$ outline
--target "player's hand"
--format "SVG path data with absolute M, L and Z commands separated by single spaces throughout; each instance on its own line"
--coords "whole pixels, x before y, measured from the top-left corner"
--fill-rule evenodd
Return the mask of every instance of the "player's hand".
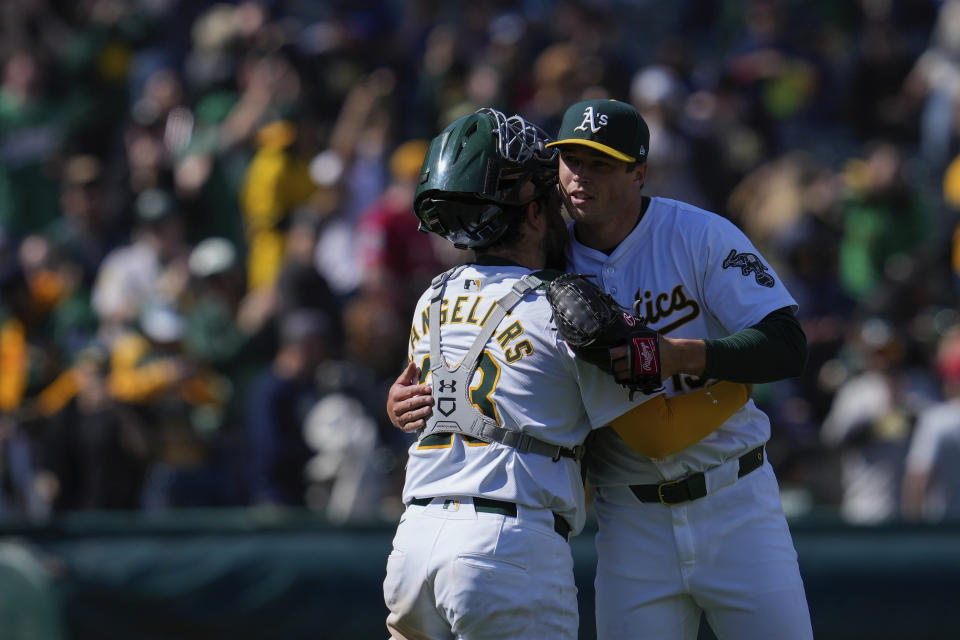
M 694 339 L 672 338 L 661 336 L 660 346 L 661 380 L 666 380 L 676 374 L 687 374 L 697 376 L 701 375 L 705 366 L 705 345 L 703 340 Z M 627 357 L 627 348 L 624 344 L 610 349 L 611 363 L 615 378 L 629 375 L 629 367 Z
M 419 374 L 419 369 L 412 361 L 389 388 L 386 406 L 387 414 L 392 424 L 406 433 L 411 433 L 425 426 L 425 421 L 432 413 L 433 398 L 431 394 L 432 386 L 428 384 L 418 384 Z
M 621 382 L 630 378 L 631 374 L 631 365 L 629 357 L 629 347 L 625 344 L 609 348 L 612 372 L 615 380 Z M 661 382 L 669 376 L 664 376 L 662 370 L 660 377 Z

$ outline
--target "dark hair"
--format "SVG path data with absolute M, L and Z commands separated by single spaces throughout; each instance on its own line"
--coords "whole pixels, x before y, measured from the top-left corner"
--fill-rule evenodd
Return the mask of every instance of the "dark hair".
M 500 238 L 488 247 L 476 250 L 481 254 L 488 249 L 499 249 L 513 247 L 523 239 L 523 223 L 525 219 L 525 212 L 529 203 L 521 205 L 511 205 L 501 207 L 507 221 L 507 226 Z M 536 203 L 540 211 L 545 212 L 549 211 L 551 206 L 559 209 L 560 203 L 559 195 L 556 188 L 546 188 L 540 190 L 532 202 Z
M 505 205 L 500 208 L 503 213 L 502 218 L 507 221 L 505 230 L 499 238 L 487 248 L 507 248 L 516 245 L 523 237 L 523 222 L 525 218 L 525 212 L 527 205 Z M 483 252 L 483 248 L 478 251 Z

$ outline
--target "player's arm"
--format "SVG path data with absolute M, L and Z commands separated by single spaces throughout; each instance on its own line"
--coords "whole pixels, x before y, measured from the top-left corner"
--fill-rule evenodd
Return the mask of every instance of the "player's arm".
M 635 392 L 651 395 L 662 389 L 662 381 L 682 372 L 707 378 L 747 383 L 769 382 L 799 375 L 805 366 L 807 352 L 805 335 L 790 306 L 784 307 L 770 313 L 754 325 L 721 339 L 669 338 L 647 327 L 626 311 L 608 294 L 584 274 L 564 274 L 551 282 L 546 292 L 558 333 L 578 357 L 612 374 L 617 382 Z
M 806 363 L 807 353 L 806 337 L 798 320 L 788 306 L 770 313 L 754 325 L 721 339 L 689 339 L 660 336 L 661 379 L 665 380 L 678 373 L 751 384 L 771 382 L 800 375 Z M 628 347 L 622 346 L 610 350 L 616 373 L 626 376 L 627 359 L 622 357 Z
M 770 313 L 757 324 L 722 339 L 704 340 L 660 337 L 661 380 L 681 372 L 708 378 L 721 378 L 722 382 L 702 390 L 667 399 L 662 396 L 655 397 L 614 421 L 612 426 L 632 448 L 649 457 L 664 457 L 695 443 L 712 433 L 747 401 L 748 393 L 746 387 L 733 381 L 752 383 L 768 382 L 800 375 L 806 362 L 806 338 L 793 312 L 786 307 Z
M 663 394 L 655 396 L 611 422 L 611 426 L 629 446 L 643 455 L 654 458 L 662 458 L 682 450 L 701 440 L 714 431 L 746 403 L 749 397 L 749 390 L 744 384 L 722 381 L 709 387 L 693 392 L 668 398 Z
M 431 393 L 432 387 L 428 384 L 418 384 L 419 376 L 419 369 L 413 362 L 409 362 L 404 370 L 391 386 L 388 392 L 386 407 L 387 416 L 393 425 L 408 434 L 424 427 L 426 418 L 432 413 L 433 398 Z
M 927 491 L 928 491 L 930 477 L 929 473 L 922 471 L 912 471 L 908 469 L 905 473 L 902 486 L 901 503 L 901 512 L 905 519 L 914 521 L 919 520 L 923 517 Z
M 936 421 L 929 421 L 929 415 L 920 414 L 912 435 L 909 448 L 905 460 L 905 466 L 901 489 L 901 513 L 905 519 L 916 521 L 922 519 L 926 514 L 927 498 L 933 472 L 938 458 L 937 452 L 943 449 L 942 439 L 943 433 L 939 429 Z

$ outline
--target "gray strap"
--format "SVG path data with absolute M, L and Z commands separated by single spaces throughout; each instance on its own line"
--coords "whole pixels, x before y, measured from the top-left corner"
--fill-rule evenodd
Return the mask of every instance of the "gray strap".
M 453 370 L 465 364 L 471 368 L 478 362 L 481 351 L 503 319 L 522 298 L 526 293 L 539 287 L 541 282 L 537 277 L 527 274 L 512 285 L 511 291 L 502 297 L 495 303 L 497 307 L 487 320 L 468 352 L 460 362 Z
M 585 448 L 582 444 L 569 448 L 547 442 L 519 431 L 505 429 L 489 421 L 483 421 L 478 430 L 478 437 L 486 442 L 495 441 L 515 448 L 522 453 L 529 452 L 550 457 L 556 461 L 563 457 L 568 457 L 578 461 L 583 457 Z
M 455 377 L 469 400 L 469 379 L 476 367 L 482 350 L 502 320 L 528 292 L 541 286 L 542 281 L 529 273 L 513 284 L 511 290 L 496 302 L 496 308 L 486 322 L 465 356 L 453 369 L 447 368 L 440 349 L 440 308 L 447 281 L 455 275 L 457 271 L 448 271 L 433 280 L 434 293 L 430 306 L 429 330 L 431 334 L 431 371 L 445 370 L 452 374 L 465 365 L 465 370 Z M 428 425 L 421 431 L 421 438 L 431 433 L 446 432 L 457 432 L 476 437 L 485 442 L 496 442 L 513 447 L 523 453 L 529 452 L 550 457 L 555 461 L 565 456 L 580 461 L 584 451 L 582 444 L 571 448 L 549 443 L 519 431 L 502 428 L 494 421 L 481 413 L 468 403 L 470 419 L 455 419 L 459 409 L 446 414 L 439 405 L 436 409 L 451 419 L 443 420 L 438 418 L 428 419 Z
M 447 281 L 460 273 L 467 265 L 459 265 L 440 274 L 434 278 L 431 284 L 433 292 L 429 309 L 429 318 L 431 369 L 435 369 L 443 360 L 440 348 L 440 340 L 439 321 L 441 304 Z

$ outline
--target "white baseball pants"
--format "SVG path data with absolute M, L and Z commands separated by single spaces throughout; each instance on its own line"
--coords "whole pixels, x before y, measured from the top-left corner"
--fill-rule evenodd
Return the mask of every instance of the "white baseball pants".
M 518 508 L 516 517 L 476 511 L 470 497 L 444 496 L 425 506 L 409 505 L 400 520 L 388 561 L 383 593 L 389 612 L 386 623 L 392 638 L 411 640 L 483 640 L 487 639 L 576 640 L 578 632 L 578 609 L 572 555 L 568 542 L 554 530 L 554 518 L 551 510 Z
M 594 500 L 599 529 L 596 539 L 598 567 L 596 582 L 597 640 L 696 640 L 702 610 L 719 640 L 812 640 L 811 622 L 793 543 L 780 501 L 777 481 L 768 462 L 760 468 L 698 500 L 670 506 L 639 502 L 628 487 L 597 488 Z

